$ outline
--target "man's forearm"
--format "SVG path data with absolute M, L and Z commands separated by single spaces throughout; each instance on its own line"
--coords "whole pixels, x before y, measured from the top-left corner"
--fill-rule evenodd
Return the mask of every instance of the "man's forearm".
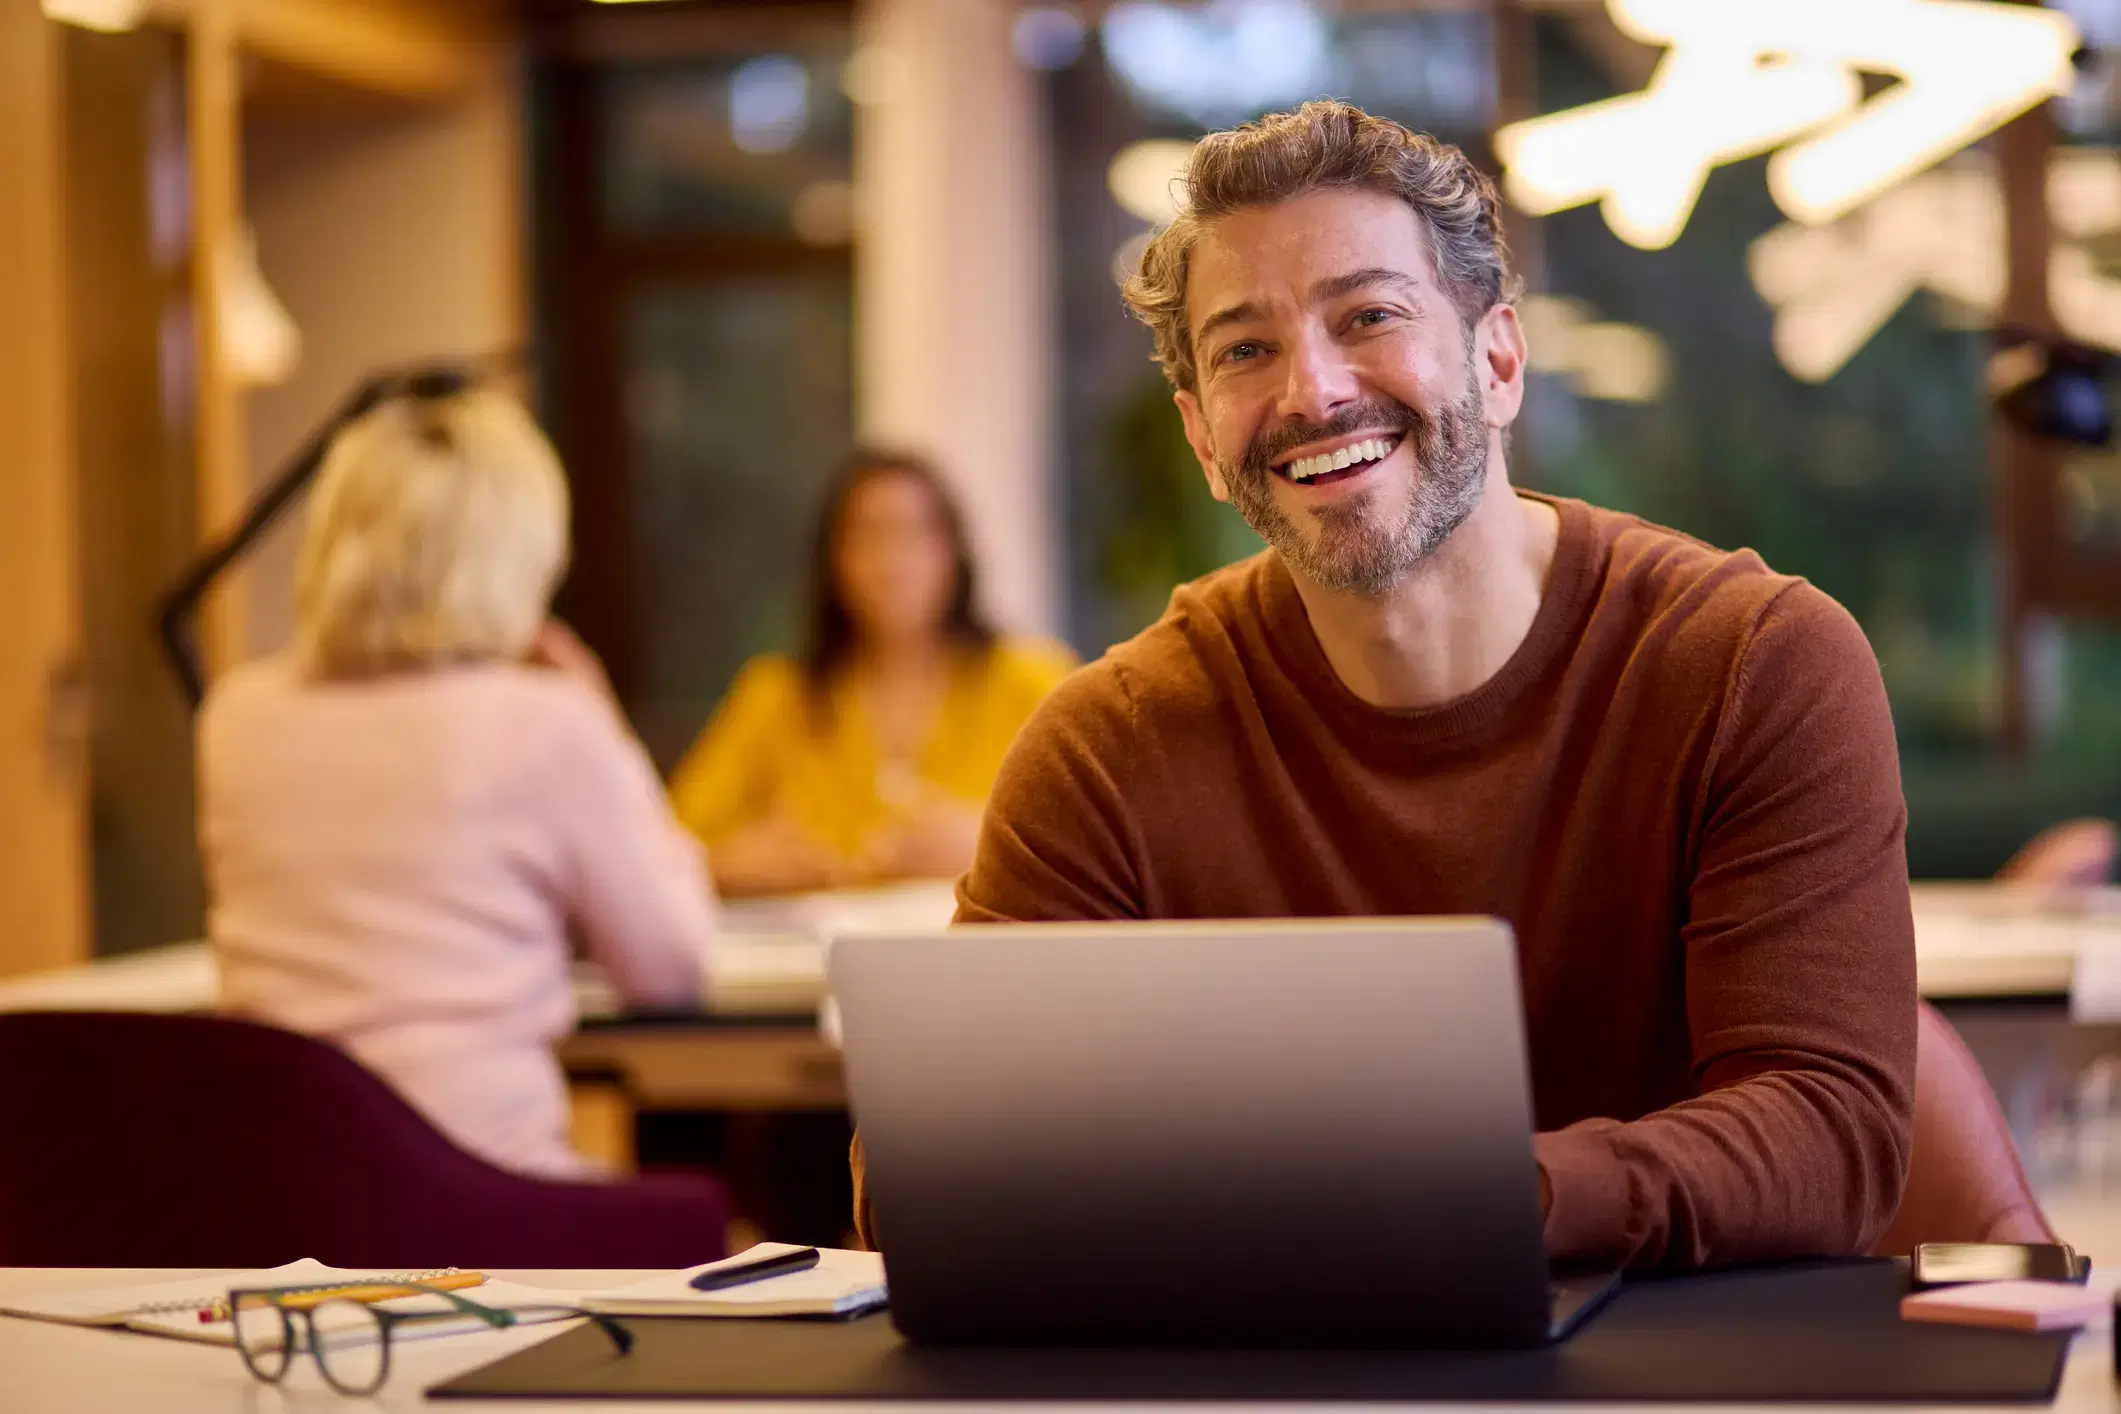
M 1548 1196 L 1545 1228 L 1550 1257 L 1557 1261 L 1637 1267 L 1693 1267 L 1786 1257 L 1860 1253 L 1892 1219 L 1904 1181 L 1909 1143 L 1908 1122 L 1866 1087 L 1846 1077 L 1806 1071 L 1767 1072 L 1635 1121 L 1591 1120 L 1536 1136 L 1535 1145 Z

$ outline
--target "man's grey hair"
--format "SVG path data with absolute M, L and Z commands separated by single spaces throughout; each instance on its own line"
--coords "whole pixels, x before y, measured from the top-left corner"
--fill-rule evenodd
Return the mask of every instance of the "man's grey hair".
M 1440 281 L 1468 329 L 1493 306 L 1517 298 L 1493 183 L 1458 148 L 1335 100 L 1315 100 L 1302 107 L 1209 135 L 1194 147 L 1185 177 L 1181 214 L 1152 240 L 1122 294 L 1130 309 L 1153 332 L 1156 358 L 1174 389 L 1195 390 L 1197 369 L 1185 308 L 1190 257 L 1203 229 L 1216 218 L 1241 210 L 1272 205 L 1322 190 L 1368 190 L 1405 200 L 1425 228 Z

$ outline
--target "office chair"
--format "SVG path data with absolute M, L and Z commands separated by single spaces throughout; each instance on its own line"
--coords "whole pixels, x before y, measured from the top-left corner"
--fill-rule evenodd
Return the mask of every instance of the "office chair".
M 704 1176 L 672 1175 L 613 1182 L 544 1180 L 513 1174 L 460 1150 L 378 1077 L 326 1042 L 254 1023 L 205 1016 L 48 1012 L 0 1015 L 0 1266 L 270 1267 L 306 1256 L 344 1267 L 674 1268 L 721 1258 L 730 1209 L 720 1186 Z
M 1872 1248 L 1873 1255 L 1908 1255 L 1923 1242 L 2059 1242 L 2042 1211 L 2021 1162 L 2003 1112 L 1979 1064 L 1949 1021 L 1927 1002 L 1918 1002 L 1918 1045 L 1913 1142 L 1907 1181 L 1898 1215 Z
M 1907 1186 L 1898 1216 L 1872 1249 L 1877 1254 L 1904 1255 L 1924 1241 L 2057 1242 L 2022 1166 L 2004 1112 L 1978 1063 L 1951 1023 L 1926 1002 L 1919 1006 L 1914 1142 Z M 1996 875 L 1998 883 L 2064 888 L 2101 886 L 2111 879 L 2121 838 L 2113 821 L 2090 817 L 2065 821 L 2043 831 L 2022 847 Z

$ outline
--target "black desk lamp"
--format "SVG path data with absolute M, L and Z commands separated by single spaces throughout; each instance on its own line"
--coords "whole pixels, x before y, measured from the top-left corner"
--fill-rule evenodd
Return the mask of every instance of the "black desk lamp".
M 521 369 L 529 362 L 521 350 L 511 350 L 459 362 L 407 367 L 371 374 L 352 391 L 256 500 L 237 528 L 194 560 L 161 599 L 157 622 L 160 641 L 192 709 L 204 700 L 205 682 L 192 632 L 192 621 L 200 602 L 223 572 L 251 548 L 316 474 L 333 440 L 343 428 L 385 401 L 399 397 L 430 399 L 452 396 L 486 379 Z

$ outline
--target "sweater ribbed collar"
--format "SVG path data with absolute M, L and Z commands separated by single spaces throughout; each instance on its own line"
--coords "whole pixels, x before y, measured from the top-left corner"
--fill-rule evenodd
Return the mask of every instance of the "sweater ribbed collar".
M 1346 733 L 1373 736 L 1429 751 L 1473 745 L 1502 732 L 1571 652 L 1596 591 L 1602 565 L 1594 516 L 1582 501 L 1517 491 L 1517 495 L 1554 506 L 1561 519 L 1557 544 L 1537 613 L 1522 642 L 1496 673 L 1474 690 L 1447 702 L 1416 708 L 1382 708 L 1363 701 L 1339 679 L 1320 645 L 1288 568 L 1276 552 L 1264 555 L 1255 588 L 1261 644 L 1309 703 Z

